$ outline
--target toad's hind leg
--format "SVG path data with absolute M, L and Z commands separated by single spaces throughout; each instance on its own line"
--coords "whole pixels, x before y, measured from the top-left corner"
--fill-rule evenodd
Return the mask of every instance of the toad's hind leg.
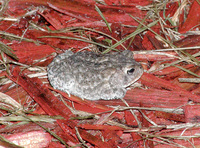
M 53 87 L 53 88 L 66 92 L 70 97 L 71 92 L 70 91 L 74 84 L 74 82 L 73 75 L 66 69 L 70 69 L 68 68 L 70 67 L 62 63 L 51 63 L 48 67 L 47 72 L 48 70 L 48 79 L 50 83 Z

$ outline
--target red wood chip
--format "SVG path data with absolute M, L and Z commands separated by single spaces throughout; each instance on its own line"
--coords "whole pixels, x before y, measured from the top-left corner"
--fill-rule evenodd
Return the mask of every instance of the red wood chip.
M 199 123 L 200 121 L 200 105 L 187 105 L 184 107 L 185 117 L 186 122 L 191 123 Z
M 10 135 L 4 135 L 5 137 L 6 138 L 13 143 L 18 145 L 24 147 L 28 148 L 29 147 L 41 148 L 48 147 L 49 144 L 52 138 L 49 133 L 47 133 L 43 131 L 30 131 L 32 132 L 27 132 L 14 134 Z M 3 142 L 2 140 L 0 143 L 1 146 L 0 147 L 3 148 L 13 147 L 15 146 L 7 145 L 9 144 Z

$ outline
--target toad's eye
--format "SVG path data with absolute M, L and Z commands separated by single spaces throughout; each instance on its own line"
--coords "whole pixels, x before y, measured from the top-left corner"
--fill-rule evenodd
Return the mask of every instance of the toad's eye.
M 131 70 L 127 70 L 127 74 L 131 75 L 131 73 L 132 75 L 135 70 L 134 68 L 129 69 Z

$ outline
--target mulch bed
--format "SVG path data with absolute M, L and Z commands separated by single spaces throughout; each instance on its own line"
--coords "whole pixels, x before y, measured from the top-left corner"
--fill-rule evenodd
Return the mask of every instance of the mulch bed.
M 0 60 L 0 109 L 1 113 L 0 138 L 0 146 L 5 147 L 46 147 L 50 148 L 75 147 L 87 147 L 126 148 L 149 147 L 153 148 L 168 147 L 200 147 L 200 141 L 200 63 L 200 31 L 200 0 L 182 1 L 171 1 L 125 0 L 121 1 L 117 0 L 81 0 L 59 0 L 55 1 L 45 0 L 5 0 L 0 2 L 1 6 L 0 13 L 0 49 L 1 53 Z M 48 82 L 46 68 L 56 55 L 68 50 L 75 52 L 86 50 L 90 50 L 101 53 L 121 51 L 127 49 L 133 51 L 135 60 L 141 63 L 145 71 L 143 75 L 138 81 L 136 88 L 129 89 L 124 99 L 91 101 L 72 96 L 52 88 Z

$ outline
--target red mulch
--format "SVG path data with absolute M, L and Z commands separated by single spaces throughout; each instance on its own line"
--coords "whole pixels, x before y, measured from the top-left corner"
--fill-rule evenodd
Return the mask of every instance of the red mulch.
M 82 41 L 75 40 L 70 38 L 78 38 L 83 37 L 104 45 L 109 46 L 105 39 L 112 40 L 112 45 L 117 42 L 105 35 L 106 34 L 119 41 L 131 33 L 135 31 L 139 24 L 131 16 L 142 22 L 145 17 L 144 25 L 147 25 L 160 18 L 158 23 L 150 28 L 178 48 L 191 47 L 200 46 L 200 35 L 198 30 L 200 29 L 200 5 L 198 1 L 190 0 L 191 1 L 158 3 L 147 0 L 125 0 L 121 1 L 117 0 L 105 0 L 98 3 L 93 0 L 59 0 L 55 1 L 45 0 L 9 0 L 11 1 L 0 2 L 2 8 L 0 12 L 1 16 L 0 33 L 1 43 L 10 47 L 9 52 L 5 51 L 3 46 L 1 45 L 0 70 L 0 89 L 1 93 L 6 94 L 22 105 L 24 109 L 18 110 L 5 101 L 5 95 L 0 94 L 1 110 L 0 140 L 0 145 L 6 147 L 14 147 L 10 142 L 2 141 L 3 137 L 16 144 L 26 147 L 46 147 L 51 148 L 55 147 L 60 148 L 68 146 L 83 147 L 122 147 L 152 147 L 200 147 L 200 141 L 199 133 L 200 127 L 200 83 L 180 83 L 178 78 L 197 78 L 173 65 L 163 68 L 162 66 L 176 62 L 181 56 L 187 58 L 200 52 L 199 48 L 183 50 L 185 53 L 172 50 L 160 51 L 161 55 L 149 52 L 161 49 L 172 48 L 170 44 L 166 45 L 160 38 L 148 29 L 123 43 L 127 49 L 135 52 L 134 58 L 143 65 L 145 71 L 139 82 L 142 87 L 129 90 L 124 98 L 128 106 L 121 100 L 107 100 L 90 101 L 81 99 L 53 89 L 48 82 L 46 75 L 46 66 L 51 62 L 55 55 L 63 52 L 68 49 L 72 49 L 75 52 L 83 49 L 90 50 L 92 44 Z M 199 55 L 191 60 L 185 60 L 174 64 L 180 66 L 200 76 Z M 20 120 L 13 120 L 5 121 L 6 117 L 32 117 L 37 116 L 48 115 L 58 119 L 53 122 L 33 121 L 32 119 L 25 123 Z M 110 25 L 112 32 L 110 32 L 108 28 L 95 8 L 95 4 L 99 8 Z M 177 31 L 178 39 L 173 38 L 176 34 L 169 36 L 170 30 Z M 105 51 L 105 47 L 96 47 L 100 51 Z M 124 50 L 124 47 L 118 46 L 116 49 Z M 41 76 L 30 76 L 34 74 L 41 74 Z M 158 12 L 157 16 L 150 11 Z M 168 31 L 169 35 L 163 33 Z M 58 36 L 68 38 L 58 38 Z M 153 16 L 145 18 L 148 15 Z

